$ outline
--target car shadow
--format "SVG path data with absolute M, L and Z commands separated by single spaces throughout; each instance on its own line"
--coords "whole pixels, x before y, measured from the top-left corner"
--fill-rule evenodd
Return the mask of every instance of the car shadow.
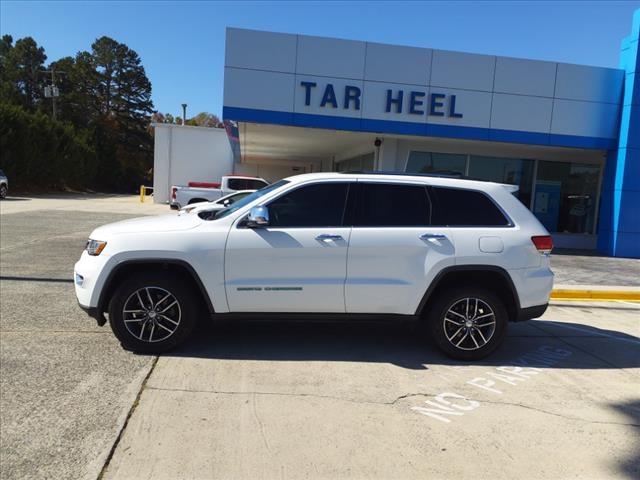
M 634 479 L 640 478 L 640 446 L 636 443 L 633 453 L 628 459 L 615 462 L 614 466 L 619 469 L 622 474 L 629 478 Z M 612 408 L 621 414 L 625 415 L 629 422 L 630 428 L 637 428 L 640 424 L 640 399 L 610 405 Z
M 30 198 L 16 197 L 8 196 L 0 200 L 3 202 L 7 202 L 22 201 L 28 201 L 33 200 Z
M 547 368 L 603 369 L 614 368 L 640 368 L 640 339 L 631 335 L 580 324 L 534 320 L 510 326 L 510 335 L 499 349 L 487 358 L 480 361 L 468 362 L 450 359 L 439 351 L 426 332 L 411 323 L 382 323 L 354 322 L 334 323 L 254 320 L 248 318 L 219 323 L 203 322 L 188 342 L 164 356 L 235 360 L 366 362 L 387 363 L 413 370 L 427 370 L 430 365 L 452 365 L 500 366 L 519 365 Z M 539 348 L 558 348 L 578 353 L 566 361 L 551 362 L 542 358 L 530 358 L 523 363 L 522 356 Z M 598 356 L 594 357 L 582 349 L 562 341 L 557 335 L 598 341 Z M 607 357 L 607 349 L 616 350 L 616 366 L 598 359 Z M 621 350 L 628 349 L 628 354 L 620 355 Z

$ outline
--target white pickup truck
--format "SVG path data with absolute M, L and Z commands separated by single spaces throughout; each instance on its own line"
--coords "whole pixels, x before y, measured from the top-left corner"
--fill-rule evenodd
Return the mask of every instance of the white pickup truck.
M 179 209 L 187 205 L 198 202 L 213 201 L 234 192 L 242 190 L 257 190 L 269 185 L 264 179 L 255 177 L 234 175 L 221 176 L 221 182 L 189 182 L 187 186 L 171 186 L 170 208 L 175 209 Z

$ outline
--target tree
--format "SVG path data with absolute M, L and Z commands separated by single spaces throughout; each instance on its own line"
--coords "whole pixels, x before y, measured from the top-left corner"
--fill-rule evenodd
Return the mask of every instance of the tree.
M 13 39 L 11 35 L 3 35 L 0 41 L 0 99 L 9 103 L 16 104 L 20 103 L 20 95 L 13 77 L 13 75 L 9 75 L 10 70 L 9 61 L 9 55 L 13 47 Z
M 38 47 L 37 43 L 30 37 L 19 39 L 13 46 L 11 36 L 5 34 L 2 38 L 0 50 L 2 57 L 2 82 L 11 82 L 12 88 L 2 87 L 3 99 L 12 103 L 20 104 L 29 110 L 34 110 L 43 96 L 44 80 L 44 63 L 47 58 L 42 47 Z
M 201 112 L 194 117 L 186 121 L 186 125 L 187 125 L 216 128 L 224 128 L 223 122 L 216 115 L 206 112 Z
M 151 86 L 137 53 L 125 45 L 117 42 L 109 37 L 104 36 L 92 43 L 92 57 L 94 66 L 98 74 L 99 84 L 96 92 L 100 101 L 102 113 L 108 115 L 116 114 L 116 116 L 124 114 L 129 117 L 139 119 L 149 116 L 153 111 L 153 105 L 151 99 Z
M 91 183 L 95 176 L 96 160 L 92 146 L 87 141 L 86 131 L 80 131 L 69 124 L 52 120 L 51 117 L 40 112 L 29 112 L 19 105 L 11 105 L 6 102 L 0 102 L 0 167 L 6 172 L 14 186 L 18 188 L 48 187 L 58 188 L 71 187 L 82 188 Z
M 108 37 L 101 37 L 92 44 L 90 52 L 81 51 L 73 57 L 65 57 L 51 63 L 47 69 L 56 71 L 56 85 L 59 90 L 57 122 L 51 119 L 50 101 L 43 101 L 43 88 L 49 81 L 44 65 L 47 56 L 30 36 L 14 42 L 12 36 L 6 35 L 0 39 L 0 107 L 7 123 L 1 131 L 3 150 L 0 163 L 9 165 L 15 173 L 19 171 L 23 185 L 34 184 L 56 186 L 71 184 L 81 178 L 87 186 L 107 190 L 132 190 L 145 180 L 153 162 L 152 137 L 147 129 L 153 108 L 151 97 L 151 85 L 138 54 L 127 46 Z M 12 118 L 22 126 L 20 131 L 12 129 Z M 87 167 L 79 170 L 79 163 Z M 38 137 L 38 128 L 44 133 Z M 28 112 L 34 112 L 32 117 L 27 116 Z M 90 163 L 87 154 L 93 156 Z
M 58 99 L 58 118 L 69 121 L 78 126 L 87 126 L 99 115 L 100 111 L 96 96 L 96 91 L 98 83 L 98 75 L 93 66 L 91 54 L 87 52 L 80 52 L 74 57 L 65 57 L 50 64 L 49 69 L 59 72 L 56 76 L 56 85 L 58 86 L 60 95 Z
M 99 123 L 100 133 L 100 140 L 99 144 L 106 147 L 111 142 L 117 146 L 115 154 L 117 159 L 117 167 L 110 161 L 101 162 L 101 167 L 107 167 L 100 177 L 102 186 L 109 188 L 123 187 L 125 179 L 127 188 L 142 181 L 144 175 L 152 166 L 153 158 L 151 137 L 146 127 L 153 109 L 151 98 L 151 84 L 147 77 L 138 54 L 125 45 L 117 42 L 109 37 L 104 36 L 93 42 L 91 56 L 92 64 L 97 74 L 97 83 L 94 96 L 97 100 L 97 106 L 101 119 Z

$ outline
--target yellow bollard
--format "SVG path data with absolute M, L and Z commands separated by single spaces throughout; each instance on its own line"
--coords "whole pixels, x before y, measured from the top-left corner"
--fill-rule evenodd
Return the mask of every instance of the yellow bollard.
M 144 200 L 145 188 L 142 184 L 140 187 L 140 202 L 143 203 L 144 203 Z

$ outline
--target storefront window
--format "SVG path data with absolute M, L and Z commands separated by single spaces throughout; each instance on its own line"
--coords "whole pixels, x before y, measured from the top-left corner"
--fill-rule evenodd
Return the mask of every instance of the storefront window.
M 473 178 L 489 181 L 517 185 L 519 189 L 517 196 L 528 209 L 531 204 L 531 195 L 534 166 L 534 160 L 517 159 L 477 156 L 471 156 L 468 175 Z
M 461 154 L 452 154 L 411 151 L 407 163 L 406 172 L 411 173 L 458 173 L 464 175 L 466 170 L 466 165 L 467 155 Z
M 597 196 L 600 171 L 600 166 L 561 162 L 539 161 L 535 189 L 534 213 L 550 232 L 569 233 L 595 233 L 595 214 L 597 207 Z

